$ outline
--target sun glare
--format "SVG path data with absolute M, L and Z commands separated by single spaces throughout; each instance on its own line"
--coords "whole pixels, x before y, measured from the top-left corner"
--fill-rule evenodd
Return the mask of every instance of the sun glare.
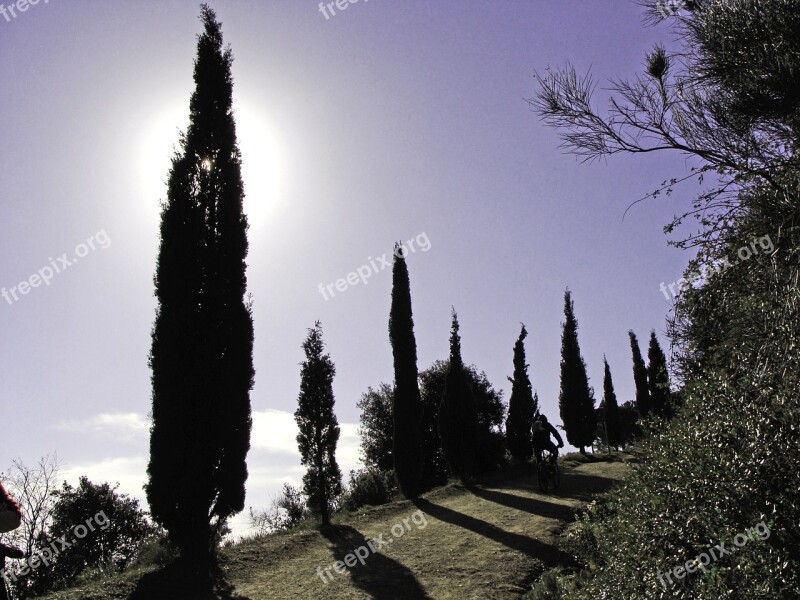
M 242 157 L 242 176 L 245 188 L 245 198 L 244 207 L 252 230 L 258 229 L 278 202 L 281 189 L 283 167 L 279 143 L 273 129 L 265 116 L 245 103 L 237 103 L 235 109 L 238 142 Z M 185 131 L 188 124 L 188 108 L 176 106 L 164 110 L 151 121 L 151 125 L 143 134 L 139 159 L 139 180 L 142 187 L 143 201 L 148 213 L 157 218 L 160 213 L 160 203 L 166 199 L 166 182 L 174 153 L 179 141 L 179 131 Z M 201 166 L 208 170 L 213 166 L 207 158 Z

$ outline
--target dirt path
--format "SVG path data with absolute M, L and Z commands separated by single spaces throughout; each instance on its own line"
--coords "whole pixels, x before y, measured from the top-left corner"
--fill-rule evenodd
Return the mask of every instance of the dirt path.
M 278 535 L 238 545 L 224 552 L 221 564 L 225 583 L 214 598 L 230 600 L 366 599 L 387 600 L 512 599 L 529 590 L 532 579 L 545 568 L 569 560 L 558 551 L 557 537 L 579 507 L 623 477 L 628 466 L 618 459 L 612 462 L 589 462 L 565 469 L 559 492 L 540 494 L 531 474 L 499 477 L 474 487 L 451 486 L 434 491 L 414 503 L 406 501 L 370 509 L 324 531 L 310 530 Z M 47 596 L 51 600 L 171 600 L 207 598 L 187 591 L 185 578 L 172 574 L 169 568 L 159 572 L 127 573 L 111 581 L 99 582 Z M 333 564 L 352 554 L 353 569 L 341 566 L 338 574 Z M 357 548 L 365 564 L 357 562 Z
M 620 462 L 582 464 L 564 473 L 558 493 L 543 495 L 529 477 L 465 488 L 455 487 L 445 488 L 413 503 L 403 502 L 371 510 L 352 524 L 336 526 L 325 534 L 308 532 L 282 549 L 271 543 L 233 553 L 225 569 L 238 594 L 251 600 L 272 599 L 397 599 L 430 598 L 438 600 L 497 599 L 516 598 L 528 589 L 531 575 L 564 560 L 554 543 L 566 523 L 572 520 L 575 509 L 622 477 L 627 466 Z M 337 574 L 332 565 L 360 547 L 362 555 L 369 551 L 364 566 L 358 563 L 343 574 Z M 381 535 L 385 543 L 378 552 L 372 553 L 365 538 L 378 539 Z

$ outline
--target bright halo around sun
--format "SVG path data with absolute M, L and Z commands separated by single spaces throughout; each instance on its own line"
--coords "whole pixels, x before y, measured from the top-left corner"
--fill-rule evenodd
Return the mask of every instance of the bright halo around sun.
M 245 188 L 244 210 L 252 231 L 256 230 L 265 222 L 278 201 L 281 188 L 283 169 L 279 144 L 273 129 L 265 116 L 245 103 L 235 103 L 235 114 L 237 138 L 242 158 L 242 176 Z M 167 188 L 166 184 L 174 151 L 178 147 L 180 131 L 186 131 L 188 124 L 188 106 L 176 106 L 162 110 L 150 123 L 142 138 L 139 160 L 139 178 L 144 205 L 148 214 L 157 219 L 160 214 L 160 203 L 166 200 Z
M 160 215 L 161 202 L 166 201 L 167 189 L 167 181 L 173 155 L 178 146 L 180 131 L 185 131 L 188 125 L 188 108 L 176 104 L 161 110 L 148 121 L 148 125 L 142 133 L 139 152 L 138 178 L 142 205 L 149 216 L 157 220 Z
M 280 145 L 274 129 L 266 116 L 246 103 L 238 103 L 234 100 L 237 138 L 242 157 L 242 173 L 245 189 L 244 207 L 251 229 L 256 230 L 267 221 L 279 201 L 283 181 L 284 167 Z

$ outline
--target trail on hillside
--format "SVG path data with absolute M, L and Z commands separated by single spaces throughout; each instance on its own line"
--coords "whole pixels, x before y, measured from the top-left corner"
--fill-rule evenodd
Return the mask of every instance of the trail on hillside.
M 415 502 L 404 501 L 367 509 L 342 524 L 325 529 L 291 532 L 239 544 L 223 551 L 214 598 L 228 600 L 368 599 L 383 600 L 512 599 L 527 592 L 533 579 L 546 568 L 570 561 L 558 549 L 558 536 L 567 524 L 573 521 L 576 510 L 623 478 L 628 466 L 619 455 L 612 461 L 585 463 L 563 469 L 561 488 L 554 493 L 541 494 L 532 471 L 502 474 L 473 486 L 453 485 L 433 491 Z M 98 582 L 49 595 L 48 600 L 204 600 L 210 596 L 189 591 L 185 575 L 171 567 L 142 574 L 129 573 L 105 582 Z M 336 561 L 345 561 L 349 554 L 354 567 L 340 566 L 341 574 L 334 568 Z
M 622 461 L 585 463 L 564 472 L 560 491 L 542 495 L 531 475 L 468 487 L 447 487 L 414 502 L 402 502 L 369 510 L 349 525 L 337 525 L 324 533 L 305 532 L 296 539 L 276 538 L 261 545 L 234 551 L 224 569 L 239 595 L 251 599 L 368 599 L 385 600 L 427 598 L 438 600 L 455 599 L 517 598 L 529 589 L 532 577 L 547 567 L 569 560 L 557 548 L 557 537 L 566 524 L 574 519 L 575 510 L 622 478 L 627 467 Z M 366 548 L 370 555 L 340 575 L 331 566 L 359 548 Z M 380 549 L 373 553 L 367 540 L 373 541 L 372 546 Z

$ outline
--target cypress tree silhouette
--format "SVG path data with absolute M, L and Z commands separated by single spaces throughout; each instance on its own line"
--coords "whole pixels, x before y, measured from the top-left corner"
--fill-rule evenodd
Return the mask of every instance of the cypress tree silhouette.
M 458 319 L 455 309 L 453 309 L 450 342 L 450 357 L 444 393 L 438 415 L 439 428 L 443 454 L 453 474 L 463 481 L 468 481 L 472 478 L 475 468 L 475 449 L 477 445 L 478 421 L 476 402 L 472 389 L 466 376 L 461 354 L 461 343 Z
M 301 385 L 295 417 L 299 431 L 297 439 L 302 465 L 309 467 L 303 478 L 304 492 L 309 499 L 309 508 L 320 517 L 323 526 L 330 525 L 330 509 L 332 501 L 342 493 L 341 473 L 335 458 L 335 453 L 340 433 L 338 421 L 334 413 L 334 397 L 332 387 L 335 367 L 328 354 L 324 352 L 321 324 L 317 321 L 314 327 L 308 330 L 308 336 L 302 345 L 307 359 L 301 365 Z
M 509 377 L 512 387 L 506 424 L 506 432 L 508 448 L 513 458 L 519 462 L 527 462 L 533 454 L 532 447 L 531 428 L 534 415 L 538 407 L 538 403 L 534 403 L 532 388 L 527 371 L 529 366 L 526 361 L 524 341 L 527 336 L 526 328 L 523 323 L 518 339 L 515 344 L 513 355 L 514 373 L 513 378 Z
M 241 178 L 241 157 L 237 144 L 232 108 L 231 51 L 224 50 L 220 23 L 208 5 L 203 5 L 201 18 L 205 28 L 198 41 L 194 73 L 195 88 L 190 101 L 190 124 L 172 161 L 168 184 L 168 194 L 161 213 L 160 246 L 154 283 L 158 306 L 152 333 L 150 364 L 152 372 L 152 418 L 147 496 L 154 520 L 164 527 L 185 558 L 200 569 L 209 562 L 217 532 L 229 517 L 243 509 L 247 475 L 246 458 L 250 443 L 251 421 L 250 395 L 254 374 L 252 359 L 253 335 L 251 308 L 246 299 L 247 220 L 243 212 L 243 186 Z
M 414 334 L 409 275 L 405 258 L 401 245 L 396 243 L 394 255 L 392 298 L 389 325 L 390 340 L 393 352 L 395 383 L 393 417 L 393 455 L 395 472 L 400 490 L 406 498 L 413 499 L 419 494 L 422 469 L 421 421 L 421 401 L 419 388 L 416 344 Z
M 647 369 L 643 360 L 637 338 L 632 329 L 629 333 L 633 360 L 633 373 L 636 391 L 636 403 L 639 413 L 642 418 L 646 418 L 649 414 L 652 408 L 652 403 L 648 384 Z
M 585 455 L 585 447 L 591 445 L 596 435 L 596 423 L 595 402 L 593 391 L 589 386 L 585 363 L 581 355 L 577 335 L 578 324 L 574 314 L 574 307 L 570 292 L 567 288 L 564 298 L 565 323 L 563 325 L 561 359 L 561 383 L 559 399 L 560 414 L 569 443 L 578 448 Z
M 610 368 L 605 356 L 604 357 L 604 382 L 603 386 L 604 390 L 603 400 L 604 408 L 603 414 L 605 425 L 608 445 L 618 450 L 622 442 L 622 431 L 617 400 L 614 389 Z
M 651 333 L 648 351 L 648 365 L 647 370 L 648 388 L 651 400 L 651 404 L 653 412 L 661 417 L 668 418 L 672 416 L 670 385 L 665 354 L 662 350 L 653 329 Z

